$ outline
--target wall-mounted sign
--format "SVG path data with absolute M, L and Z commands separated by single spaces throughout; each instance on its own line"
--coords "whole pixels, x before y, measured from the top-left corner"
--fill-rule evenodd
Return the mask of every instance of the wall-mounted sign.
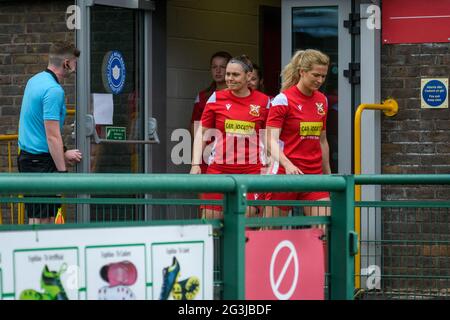
M 119 51 L 110 51 L 105 54 L 103 61 L 102 68 L 102 76 L 104 85 L 106 90 L 110 93 L 116 94 L 120 94 L 124 88 L 126 76 L 126 68 L 123 56 Z
M 124 127 L 106 127 L 106 140 L 126 140 L 126 128 Z
M 384 44 L 405 43 L 423 43 L 450 42 L 450 0 L 429 1 L 417 0 L 390 0 L 382 2 L 382 35 Z
M 421 108 L 432 109 L 444 108 L 448 108 L 448 79 L 443 78 L 437 79 L 421 79 Z

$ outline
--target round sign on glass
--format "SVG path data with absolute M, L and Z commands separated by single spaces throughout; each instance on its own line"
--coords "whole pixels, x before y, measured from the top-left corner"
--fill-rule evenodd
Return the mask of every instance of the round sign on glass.
M 120 94 L 124 88 L 126 76 L 126 68 L 123 56 L 119 51 L 114 50 L 106 53 L 103 60 L 102 69 L 102 73 L 103 83 L 106 90 L 110 93 L 116 94 Z

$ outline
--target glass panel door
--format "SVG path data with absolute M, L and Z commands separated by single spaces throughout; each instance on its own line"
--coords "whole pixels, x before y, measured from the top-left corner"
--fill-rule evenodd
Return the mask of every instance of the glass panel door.
M 282 61 L 283 66 L 289 62 L 294 52 L 305 49 L 317 49 L 330 56 L 331 63 L 326 82 L 320 90 L 328 97 L 329 109 L 327 123 L 327 136 L 330 148 L 330 162 L 332 173 L 351 173 L 352 157 L 351 147 L 352 127 L 351 96 L 351 86 L 343 75 L 343 71 L 348 65 L 351 60 L 351 36 L 343 26 L 350 13 L 350 1 L 312 0 L 299 0 L 282 2 Z
M 135 5 L 140 3 L 133 1 L 77 0 L 81 13 L 81 28 L 77 30 L 77 45 L 81 51 L 77 72 L 77 100 L 76 129 L 77 145 L 83 154 L 83 159 L 77 167 L 77 172 L 84 173 L 146 173 L 149 169 L 149 157 L 147 120 L 151 112 L 151 105 L 148 101 L 149 91 L 144 82 L 151 78 L 150 61 L 144 57 L 151 49 L 151 31 L 143 26 L 151 25 L 151 7 L 142 8 Z M 127 205 L 116 205 L 107 207 L 99 205 L 79 204 L 77 208 L 78 222 L 101 221 L 125 221 L 146 219 L 148 212 L 147 208 L 133 204 Z M 91 198 L 90 194 L 79 194 L 78 198 Z M 143 197 L 146 195 L 128 195 L 127 198 Z M 147 87 L 152 87 L 147 82 Z
M 144 140 L 144 119 L 142 82 L 142 70 L 143 42 L 139 41 L 142 28 L 142 12 L 130 9 L 96 5 L 91 8 L 91 29 L 90 36 L 91 42 L 90 71 L 91 81 L 90 90 L 92 95 L 89 113 L 94 115 L 97 134 L 102 141 L 99 145 L 91 138 L 90 167 L 90 172 L 113 173 L 137 173 L 144 172 L 144 144 L 120 144 L 110 139 L 139 140 Z M 102 117 L 96 116 L 106 107 L 100 103 L 109 96 L 112 101 L 112 121 L 107 120 L 98 124 Z M 102 140 L 110 140 L 111 144 Z
M 142 12 L 132 9 L 94 5 L 90 11 L 90 78 L 91 104 L 89 113 L 94 115 L 96 132 L 102 143 L 97 143 L 95 139 L 91 139 L 90 152 L 90 172 L 97 173 L 140 173 L 144 172 L 145 149 L 143 144 L 125 143 L 125 141 L 144 140 L 144 118 L 142 82 L 142 60 L 143 44 L 139 37 L 142 31 Z M 144 207 L 135 205 L 116 205 L 112 206 L 96 205 L 91 205 L 91 220 L 98 221 L 126 221 L 142 219 Z M 128 198 L 136 196 L 130 195 L 124 197 Z M 110 109 L 107 108 L 108 100 Z
M 331 64 L 325 85 L 320 89 L 327 97 L 329 105 L 327 120 L 327 135 L 330 151 L 330 161 L 331 171 L 335 174 L 338 170 L 338 6 L 329 6 L 327 7 L 297 7 L 292 9 L 292 54 L 298 50 L 312 48 L 317 49 L 327 54 L 331 60 Z

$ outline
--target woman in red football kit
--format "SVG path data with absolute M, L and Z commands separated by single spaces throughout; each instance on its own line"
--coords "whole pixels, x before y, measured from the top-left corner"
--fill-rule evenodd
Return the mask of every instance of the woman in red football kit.
M 213 80 L 209 87 L 199 92 L 196 97 L 192 114 L 191 119 L 191 133 L 192 137 L 195 137 L 195 129 L 198 125 L 201 119 L 202 114 L 205 107 L 206 103 L 211 95 L 217 90 L 222 90 L 227 88 L 225 80 L 225 75 L 226 67 L 229 61 L 232 57 L 228 52 L 224 51 L 220 51 L 215 53 L 211 56 L 210 63 L 211 76 Z M 202 173 L 206 173 L 207 165 L 205 162 L 202 162 L 200 168 L 201 166 Z
M 282 73 L 283 80 L 281 93 L 273 99 L 266 124 L 268 137 L 270 137 L 269 150 L 273 160 L 270 174 L 330 174 L 329 148 L 326 136 L 326 121 L 328 105 L 325 95 L 318 91 L 324 82 L 327 75 L 329 63 L 329 57 L 321 52 L 311 49 L 303 51 L 297 51 L 290 62 L 284 69 Z M 266 196 L 266 200 L 307 200 L 326 201 L 330 200 L 328 192 L 287 192 L 282 193 L 271 193 Z M 310 216 L 320 216 L 329 215 L 329 210 L 324 207 L 304 207 L 304 214 Z M 266 216 L 287 215 L 291 207 L 282 207 L 270 210 L 266 208 Z
M 226 68 L 226 81 L 228 89 L 214 92 L 210 97 L 202 114 L 201 125 L 195 137 L 191 174 L 201 174 L 200 164 L 205 144 L 204 140 L 208 140 L 209 136 L 214 136 L 214 142 L 206 174 L 261 174 L 262 167 L 260 141 L 260 130 L 265 128 L 265 123 L 270 105 L 269 97 L 258 91 L 249 89 L 248 85 L 253 69 L 251 62 L 245 55 L 231 59 Z M 204 205 L 202 209 L 202 216 L 206 218 L 222 218 L 222 206 Z M 202 199 L 208 199 L 213 200 L 222 199 L 222 194 L 202 194 Z M 248 193 L 247 199 L 256 200 L 256 194 Z M 255 208 L 248 208 L 247 215 L 253 215 L 256 210 Z

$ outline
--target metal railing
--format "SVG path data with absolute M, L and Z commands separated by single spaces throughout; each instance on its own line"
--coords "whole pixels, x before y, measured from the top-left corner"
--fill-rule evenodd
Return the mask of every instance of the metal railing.
M 327 225 L 329 249 L 329 272 L 326 298 L 335 299 L 450 299 L 450 202 L 433 200 L 423 201 L 386 201 L 354 202 L 354 185 L 450 185 L 450 175 L 302 176 L 205 175 L 83 174 L 0 174 L 1 203 L 62 203 L 68 206 L 68 225 L 0 226 L 0 230 L 74 227 L 91 227 L 97 224 L 121 223 L 160 225 L 209 223 L 215 227 L 215 287 L 219 293 L 216 297 L 227 299 L 245 299 L 244 277 L 245 265 L 245 228 L 295 228 L 316 225 Z M 295 214 L 288 217 L 268 217 L 246 218 L 245 212 L 248 205 L 267 206 L 291 205 L 310 206 L 331 206 L 331 216 L 314 217 Z M 246 192 L 295 191 L 331 191 L 331 203 L 310 203 L 291 201 L 246 201 Z M 198 207 L 202 204 L 222 205 L 224 209 L 224 219 L 200 220 Z M 199 192 L 216 192 L 224 194 L 224 200 L 210 201 L 188 198 L 184 195 Z M 10 198 L 10 194 L 41 195 L 41 198 Z M 355 269 L 353 261 L 360 247 L 361 268 Z M 361 225 L 354 225 L 354 209 L 359 208 Z M 45 198 L 44 194 L 64 194 L 64 198 Z M 90 198 L 77 198 L 76 194 L 89 194 Z M 352 231 L 357 228 L 362 230 L 358 235 Z M 361 286 L 355 286 L 355 277 L 360 282 Z
M 87 215 L 77 211 L 75 207 L 116 205 L 129 208 L 124 212 L 104 220 L 100 213 L 98 223 L 108 223 L 115 220 L 119 223 L 150 224 L 164 225 L 210 223 L 216 227 L 218 252 L 215 285 L 223 289 L 222 299 L 245 299 L 245 226 L 293 226 L 327 225 L 329 231 L 330 272 L 327 297 L 331 299 L 353 299 L 354 265 L 353 256 L 356 252 L 353 222 L 354 185 L 352 176 L 305 176 L 300 179 L 293 176 L 223 175 L 207 175 L 107 174 L 24 174 L 0 174 L 0 189 L 3 194 L 23 194 L 26 198 L 13 200 L 17 202 L 32 203 L 63 203 L 74 208 L 68 210 L 67 225 L 0 226 L 0 231 L 14 229 L 25 230 L 41 228 L 91 227 L 95 225 L 93 211 Z M 245 218 L 247 203 L 246 192 L 291 191 L 320 191 L 331 191 L 331 217 L 311 217 Z M 156 194 L 192 193 L 193 192 L 216 192 L 225 194 L 223 201 L 211 201 L 207 203 L 222 204 L 224 209 L 224 221 L 216 219 L 208 220 L 200 219 L 194 215 L 188 220 L 168 212 L 156 220 L 152 212 L 153 206 L 170 205 L 197 206 L 206 202 L 202 200 L 156 198 Z M 27 196 L 32 194 L 36 196 L 50 194 L 64 194 L 64 198 L 31 198 Z M 142 211 L 140 215 L 129 209 L 138 205 L 152 207 Z M 90 194 L 91 198 L 77 198 L 75 194 Z M 11 198 L 0 198 L 0 202 L 11 201 Z M 118 198 L 132 194 L 139 197 Z M 144 196 L 152 194 L 152 198 Z
M 358 208 L 360 225 L 355 225 L 355 229 L 360 230 L 360 267 L 355 269 L 356 299 L 450 299 L 450 201 L 429 200 L 364 201 L 355 203 L 355 208 Z M 363 185 L 381 185 L 385 188 L 389 186 L 401 185 L 403 189 L 412 186 L 419 189 L 425 185 L 446 186 L 450 185 L 450 175 L 364 175 L 355 177 L 355 183 Z

